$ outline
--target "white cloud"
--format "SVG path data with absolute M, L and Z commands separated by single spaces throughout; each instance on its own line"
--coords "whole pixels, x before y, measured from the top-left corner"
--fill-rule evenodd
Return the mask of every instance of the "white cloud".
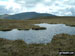
M 9 14 L 21 13 L 22 12 L 26 12 L 26 8 L 24 7 L 22 7 L 22 5 L 15 2 L 13 1 L 15 0 L 10 0 L 6 1 L 0 1 L 0 6 L 4 6 L 6 10 L 11 11 L 13 11 Z
M 5 0 L 4 2 L 3 0 L 0 0 L 0 6 L 4 6 L 6 10 L 9 12 L 10 11 L 11 11 L 10 14 L 21 13 L 21 12 L 31 12 L 31 11 L 40 12 L 40 13 L 51 13 L 51 14 L 55 14 L 55 15 L 72 15 L 72 14 L 75 15 L 75 13 L 73 11 L 75 11 L 75 10 L 72 11 L 72 9 L 74 9 L 75 8 L 75 0 Z M 73 8 L 71 9 L 71 8 Z M 1 8 L 1 7 L 0 8 Z M 4 12 L 5 13 L 5 12 Z
M 44 2 L 51 2 L 51 0 L 44 0 Z
M 36 4 L 36 6 L 32 9 L 30 11 L 40 12 L 40 13 L 49 13 L 50 11 L 49 11 L 49 6 L 46 6 L 44 4 L 41 4 L 41 3 Z M 33 10 L 34 9 L 34 10 Z
M 0 5 L 7 5 L 7 2 L 3 1 L 0 1 Z

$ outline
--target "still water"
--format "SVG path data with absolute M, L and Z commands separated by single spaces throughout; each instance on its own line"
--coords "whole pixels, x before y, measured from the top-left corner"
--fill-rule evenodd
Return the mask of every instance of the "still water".
M 0 31 L 0 38 L 5 38 L 11 40 L 19 40 L 17 39 L 23 40 L 27 43 L 29 44 L 34 43 L 47 43 L 51 41 L 54 35 L 64 33 L 72 35 L 75 35 L 75 27 L 66 26 L 65 24 L 48 24 L 45 23 L 41 24 L 36 24 L 34 25 L 39 25 L 41 27 L 45 27 L 48 29 L 44 30 L 33 30 L 31 29 L 27 31 L 28 30 L 20 30 L 14 29 L 10 31 L 7 31 L 3 32 L 5 31 Z

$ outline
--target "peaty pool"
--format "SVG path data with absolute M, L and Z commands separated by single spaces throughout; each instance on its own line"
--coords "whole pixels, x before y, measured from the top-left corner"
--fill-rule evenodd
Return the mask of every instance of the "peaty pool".
M 27 43 L 29 44 L 34 43 L 49 43 L 52 39 L 54 35 L 63 33 L 73 35 L 75 35 L 75 27 L 66 26 L 65 24 L 48 24 L 44 23 L 42 24 L 36 24 L 34 25 L 39 25 L 41 27 L 45 27 L 48 29 L 44 30 L 34 30 L 30 29 L 29 31 L 25 30 L 22 30 L 14 29 L 10 31 L 0 31 L 0 38 L 5 38 L 11 40 L 19 40 L 17 39 L 23 40 Z

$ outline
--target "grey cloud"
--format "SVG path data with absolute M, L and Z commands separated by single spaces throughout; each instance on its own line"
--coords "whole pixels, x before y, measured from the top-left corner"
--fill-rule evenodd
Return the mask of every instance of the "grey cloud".
M 22 5 L 22 6 L 29 7 L 34 7 L 36 4 L 41 2 L 42 0 L 15 0 L 15 2 L 16 2 Z M 23 3 L 20 2 L 22 1 Z
M 75 16 L 75 7 L 70 8 L 66 10 L 69 11 L 72 13 L 72 16 Z
M 66 0 L 68 1 L 64 0 L 49 0 L 49 2 L 47 2 L 44 0 L 14 0 L 14 2 L 20 5 L 21 5 L 21 9 L 15 8 L 14 12 L 12 7 L 7 10 L 5 7 L 0 5 L 0 12 L 1 14 L 6 13 L 18 13 L 18 10 L 20 12 L 24 10 L 25 8 L 27 12 L 28 11 L 36 11 L 38 9 L 39 11 L 42 7 L 42 6 L 38 8 L 37 9 L 36 5 L 43 4 L 45 8 L 47 5 L 48 7 L 47 8 L 49 7 L 52 14 L 61 15 L 70 15 L 72 14 L 67 14 L 65 13 L 70 13 L 71 12 L 74 17 L 75 15 L 75 0 Z M 35 9 L 34 10 L 34 8 L 35 8 Z M 49 10 L 47 10 L 47 11 L 48 11 Z
M 0 14 L 7 14 L 12 13 L 12 12 L 6 9 L 5 10 L 5 6 L 0 6 Z

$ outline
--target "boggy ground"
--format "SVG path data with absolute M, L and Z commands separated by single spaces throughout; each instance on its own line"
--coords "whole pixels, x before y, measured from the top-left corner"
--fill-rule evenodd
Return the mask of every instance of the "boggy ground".
M 43 17 L 41 18 L 28 20 L 12 20 L 4 19 L 0 19 L 0 30 L 6 31 L 16 28 L 20 30 L 27 30 L 31 29 L 35 30 L 46 29 L 45 27 L 41 27 L 33 25 L 34 24 L 44 23 L 55 24 L 65 24 L 71 26 L 75 26 L 75 17 Z
M 59 51 L 75 51 L 75 35 L 61 34 L 57 34 L 59 35 L 55 35 L 51 42 L 46 44 L 26 44 L 24 41 L 20 40 L 15 40 L 13 41 L 14 40 L 9 40 L 0 38 L 0 56 L 67 56 L 65 55 L 59 55 Z M 75 55 L 68 55 L 71 56 L 75 56 Z

